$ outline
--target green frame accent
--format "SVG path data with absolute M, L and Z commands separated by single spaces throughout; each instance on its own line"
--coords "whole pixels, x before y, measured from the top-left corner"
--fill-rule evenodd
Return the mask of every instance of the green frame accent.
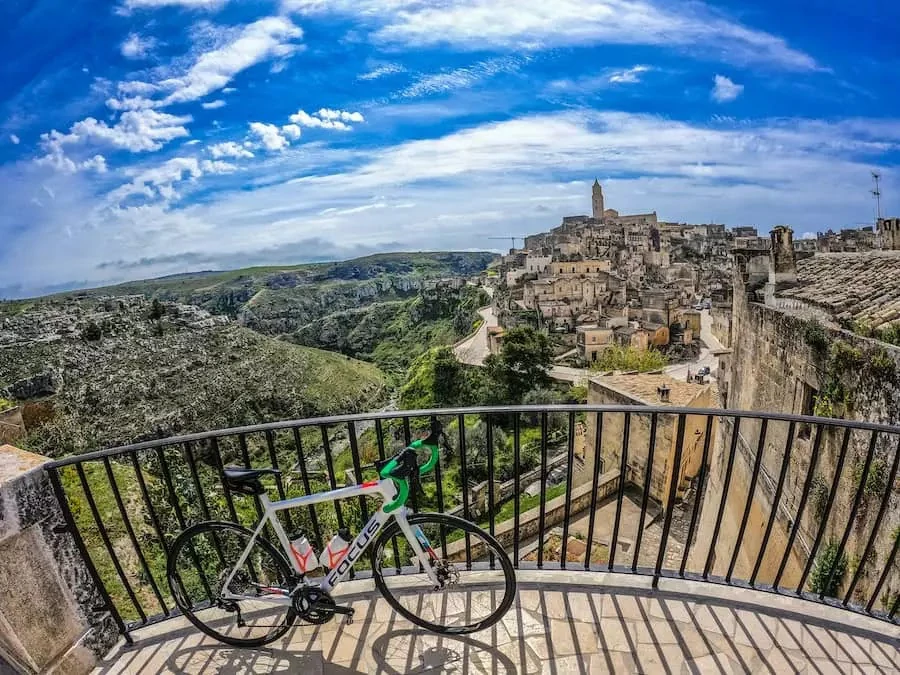
M 382 507 L 386 513 L 390 513 L 405 505 L 409 497 L 410 489 L 409 482 L 407 478 L 399 479 L 391 475 L 397 468 L 399 464 L 394 457 L 379 473 L 380 478 L 392 480 L 398 489 L 398 493 L 395 499 Z M 409 444 L 408 449 L 418 450 L 424 447 L 430 450 L 431 454 L 427 462 L 419 468 L 420 476 L 425 474 L 434 469 L 439 460 L 439 446 L 426 444 L 420 439 Z

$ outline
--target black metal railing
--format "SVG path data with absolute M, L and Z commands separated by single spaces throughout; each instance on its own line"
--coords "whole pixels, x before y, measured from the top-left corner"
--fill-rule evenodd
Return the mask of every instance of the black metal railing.
M 654 586 L 664 577 L 688 578 L 788 594 L 896 622 L 900 603 L 900 492 L 897 488 L 900 459 L 900 427 L 789 415 L 670 407 L 568 406 L 519 406 L 371 413 L 282 422 L 180 436 L 65 458 L 47 465 L 50 478 L 67 523 L 108 608 L 123 634 L 177 613 L 165 579 L 166 550 L 180 530 L 199 520 L 224 519 L 251 525 L 262 513 L 257 498 L 231 494 L 222 479 L 224 465 L 277 466 L 285 471 L 269 484 L 272 499 L 303 495 L 374 477 L 373 462 L 401 449 L 438 417 L 449 435 L 437 471 L 426 477 L 413 508 L 454 512 L 485 527 L 501 541 L 517 568 L 609 571 L 652 576 Z M 359 528 L 377 505 L 362 498 L 280 513 L 288 532 L 302 528 L 318 550 L 337 527 Z M 465 543 L 466 562 L 478 555 Z M 812 431 L 807 439 L 796 433 L 801 426 Z M 366 576 L 365 563 L 352 574 Z

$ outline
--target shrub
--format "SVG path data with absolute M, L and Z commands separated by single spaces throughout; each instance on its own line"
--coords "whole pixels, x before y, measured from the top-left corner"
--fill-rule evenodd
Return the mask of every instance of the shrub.
M 838 559 L 838 545 L 834 540 L 830 540 L 819 555 L 810 576 L 809 586 L 813 592 L 832 597 L 836 595 L 845 575 L 848 563 L 846 555 L 842 554 Z
M 828 339 L 825 331 L 823 327 L 817 320 L 813 319 L 805 323 L 803 331 L 804 339 L 814 350 L 823 352 L 827 349 L 828 343 Z
M 854 482 L 858 490 L 862 489 L 865 496 L 878 496 L 883 495 L 887 487 L 887 468 L 883 459 L 875 457 L 870 465 L 867 475 L 863 476 L 864 463 L 860 462 L 853 466 L 853 476 Z
M 16 403 L 12 400 L 0 397 L 0 413 L 8 409 L 15 407 Z
M 810 490 L 810 497 L 813 509 L 813 513 L 816 515 L 817 519 L 821 519 L 824 514 L 829 494 L 829 488 L 825 479 L 821 475 L 816 475 L 813 479 Z
M 82 338 L 87 341 L 99 341 L 102 337 L 102 332 L 100 326 L 95 321 L 90 320 L 82 331 Z
M 604 371 L 609 370 L 618 370 L 646 372 L 661 369 L 669 363 L 665 355 L 655 349 L 639 350 L 632 347 L 623 347 L 616 345 L 611 345 L 604 349 L 598 356 L 597 360 L 591 364 L 591 369 Z

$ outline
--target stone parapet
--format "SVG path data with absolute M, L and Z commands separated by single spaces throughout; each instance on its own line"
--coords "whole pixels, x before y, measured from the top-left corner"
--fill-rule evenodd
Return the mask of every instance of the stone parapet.
M 103 601 L 81 557 L 74 539 L 65 527 L 65 521 L 44 467 L 50 459 L 4 444 L 0 449 L 0 672 L 80 674 L 90 672 L 97 662 L 118 639 L 117 631 L 108 612 L 101 609 Z

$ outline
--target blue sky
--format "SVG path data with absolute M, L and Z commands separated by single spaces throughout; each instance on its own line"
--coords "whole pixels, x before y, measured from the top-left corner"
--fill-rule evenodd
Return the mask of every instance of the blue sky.
M 341 258 L 385 250 L 497 249 L 490 236 L 546 231 L 566 215 L 588 212 L 590 183 L 599 176 L 609 206 L 624 212 L 654 211 L 668 221 L 793 226 L 797 234 L 872 222 L 871 170 L 882 172 L 883 212 L 900 215 L 900 47 L 888 27 L 900 25 L 900 6 L 883 1 L 831 2 L 673 2 L 659 0 L 109 0 L 4 0 L 0 13 L 0 297 L 13 297 L 192 270 Z

